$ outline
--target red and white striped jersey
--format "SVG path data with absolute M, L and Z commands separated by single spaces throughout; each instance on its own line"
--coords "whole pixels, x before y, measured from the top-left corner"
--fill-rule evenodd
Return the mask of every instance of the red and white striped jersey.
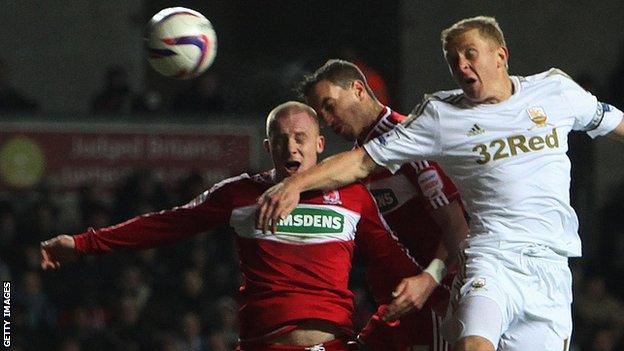
M 274 172 L 266 172 L 252 176 L 245 174 L 220 182 L 185 206 L 137 217 L 115 226 L 87 232 L 76 236 L 76 249 L 83 254 L 111 251 L 120 248 L 140 249 L 153 247 L 172 242 L 228 224 L 234 230 L 243 281 L 240 290 L 240 335 L 242 340 L 253 340 L 291 329 L 302 319 L 320 319 L 332 322 L 348 331 L 352 328 L 353 297 L 347 286 L 354 248 L 356 244 L 368 259 L 377 262 L 388 279 L 374 287 L 377 291 L 393 291 L 384 284 L 396 285 L 401 279 L 419 273 L 420 269 L 398 243 L 381 216 L 370 194 L 362 184 L 354 184 L 329 192 L 308 192 L 302 194 L 300 203 L 288 217 L 280 221 L 275 234 L 263 234 L 255 226 L 256 199 L 273 184 Z
M 432 210 L 442 207 L 459 198 L 458 189 L 435 162 L 423 160 L 411 162 L 403 165 L 399 171 L 393 174 L 386 169 L 376 171 L 364 181 L 375 198 L 380 211 L 390 227 L 421 265 L 427 265 L 433 259 L 441 238 L 441 230 L 430 214 Z M 385 106 L 381 113 L 376 124 L 369 133 L 364 140 L 358 140 L 355 147 L 359 147 L 366 142 L 390 131 L 407 118 Z

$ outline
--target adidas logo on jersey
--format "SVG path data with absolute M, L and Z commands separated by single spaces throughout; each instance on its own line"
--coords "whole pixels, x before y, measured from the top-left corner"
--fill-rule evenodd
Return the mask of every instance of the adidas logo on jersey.
M 472 127 L 467 133 L 467 136 L 474 136 L 485 133 L 485 129 L 484 131 L 479 125 L 475 123 Z

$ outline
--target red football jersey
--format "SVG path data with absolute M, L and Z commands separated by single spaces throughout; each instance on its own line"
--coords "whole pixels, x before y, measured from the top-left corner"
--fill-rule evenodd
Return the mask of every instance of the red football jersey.
M 357 243 L 362 252 L 371 260 L 379 263 L 387 278 L 384 284 L 397 284 L 404 277 L 414 275 L 419 269 L 413 259 L 408 256 L 388 229 L 367 189 L 362 184 L 354 184 L 329 192 L 311 192 L 303 193 L 299 204 L 288 217 L 280 221 L 275 234 L 263 234 L 255 226 L 256 199 L 273 184 L 274 171 L 252 176 L 246 174 L 220 182 L 185 206 L 137 217 L 115 226 L 87 232 L 76 236 L 76 249 L 84 254 L 110 251 L 119 248 L 142 249 L 173 242 L 228 224 L 236 234 L 235 238 L 243 280 L 240 290 L 240 336 L 242 340 L 255 340 L 291 329 L 302 319 L 320 319 L 330 321 L 350 332 L 352 327 L 351 317 L 353 310 L 352 294 L 347 287 L 354 247 Z
M 459 198 L 458 190 L 450 179 L 435 162 L 423 160 L 405 164 L 399 171 L 394 174 L 385 169 L 376 171 L 364 181 L 375 198 L 380 211 L 390 227 L 408 249 L 417 262 L 423 266 L 428 265 L 433 258 L 441 239 L 441 230 L 431 216 L 430 211 L 446 205 Z M 382 111 L 375 126 L 364 139 L 357 142 L 356 147 L 359 147 L 368 141 L 391 130 L 398 124 L 404 121 L 406 117 L 386 107 Z
M 428 265 L 434 257 L 442 238 L 442 231 L 431 215 L 431 211 L 446 205 L 460 197 L 454 184 L 435 162 L 423 160 L 406 164 L 394 174 L 385 169 L 376 171 L 365 180 L 366 185 L 374 196 L 378 207 L 384 218 L 402 243 L 406 246 L 412 256 L 423 266 Z M 421 311 L 414 311 L 402 317 L 398 326 L 385 328 L 384 323 L 374 323 L 374 316 L 369 325 L 368 330 L 364 330 L 367 347 L 372 350 L 401 351 L 427 346 L 431 350 L 449 348 L 442 339 L 440 330 L 441 318 L 433 306 L 447 303 L 449 296 L 448 288 L 443 284 L 435 290 Z M 393 289 L 385 274 L 377 266 L 377 262 L 371 262 L 367 268 L 367 279 L 376 300 L 379 304 L 389 303 L 387 289 Z M 355 147 L 360 147 L 366 142 L 392 130 L 397 125 L 407 118 L 385 107 L 382 111 L 376 124 L 364 140 L 358 140 Z M 444 282 L 450 281 L 450 275 Z

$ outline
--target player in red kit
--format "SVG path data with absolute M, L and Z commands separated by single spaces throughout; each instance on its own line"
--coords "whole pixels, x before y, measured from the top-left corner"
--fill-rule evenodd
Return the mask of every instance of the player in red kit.
M 137 217 L 117 225 L 73 236 L 61 235 L 42 243 L 42 268 L 55 268 L 80 256 L 124 249 L 145 249 L 177 241 L 228 224 L 234 231 L 243 280 L 240 290 L 240 341 L 238 349 L 245 351 L 269 350 L 316 351 L 347 350 L 347 340 L 352 334 L 353 295 L 347 287 L 354 247 L 358 246 L 371 261 L 384 263 L 371 269 L 388 276 L 397 284 L 404 278 L 418 273 L 418 266 L 401 247 L 382 219 L 368 190 L 358 183 L 325 193 L 316 191 L 304 194 L 299 204 L 292 214 L 281 220 L 275 233 L 266 235 L 256 228 L 254 219 L 257 197 L 280 180 L 314 166 L 325 142 L 320 134 L 316 113 L 309 106 L 296 102 L 287 102 L 275 108 L 267 117 L 267 138 L 263 144 L 272 157 L 275 169 L 255 175 L 245 174 L 222 181 L 186 205 Z
M 401 291 L 410 291 L 409 297 L 395 302 L 403 312 L 414 307 L 419 310 L 403 317 L 400 324 L 393 328 L 384 328 L 384 324 L 379 322 L 377 316 L 373 320 L 381 330 L 375 331 L 370 324 L 361 335 L 362 341 L 375 350 L 411 350 L 415 349 L 442 350 L 448 347 L 442 339 L 439 329 L 443 311 L 449 297 L 448 287 L 443 282 L 450 284 L 453 278 L 445 277 L 446 267 L 450 267 L 455 259 L 458 243 L 466 236 L 468 229 L 456 187 L 435 162 L 421 161 L 406 164 L 394 175 L 385 169 L 368 177 L 365 182 L 375 198 L 380 211 L 391 228 L 420 264 L 428 267 L 423 273 L 405 280 L 396 289 L 397 296 Z M 355 143 L 355 148 L 391 130 L 406 118 L 378 101 L 369 87 L 363 74 L 353 63 L 340 60 L 331 60 L 302 81 L 301 90 L 302 95 L 334 132 Z M 385 279 L 384 275 L 375 275 L 369 272 L 368 279 L 370 283 Z M 388 292 L 372 290 L 378 303 L 387 303 L 380 298 Z

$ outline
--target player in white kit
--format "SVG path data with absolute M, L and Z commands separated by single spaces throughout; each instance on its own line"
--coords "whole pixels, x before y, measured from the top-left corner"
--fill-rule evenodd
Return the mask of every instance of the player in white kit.
M 572 130 L 586 131 L 592 138 L 605 135 L 624 141 L 624 124 L 622 111 L 598 100 L 579 86 L 561 71 L 554 69 L 529 77 L 508 76 L 508 53 L 502 32 L 494 18 L 481 16 L 460 21 L 441 33 L 444 53 L 452 75 L 461 89 L 441 92 L 426 97 L 405 123 L 366 144 L 362 148 L 339 154 L 327 159 L 317 166 L 269 189 L 260 199 L 259 222 L 265 230 L 278 218 L 284 217 L 297 202 L 299 192 L 309 189 L 330 189 L 365 177 L 379 165 L 394 172 L 404 163 L 417 159 L 435 159 L 457 185 L 471 217 L 469 238 L 465 241 L 461 257 L 463 266 L 456 281 L 445 328 L 455 350 L 567 350 L 571 333 L 571 279 L 567 258 L 581 255 L 577 216 L 569 204 L 570 162 L 567 156 L 567 135 Z M 389 306 L 385 319 L 396 318 L 395 311 L 402 311 L 407 303 L 400 296 L 395 300 L 403 302 Z

